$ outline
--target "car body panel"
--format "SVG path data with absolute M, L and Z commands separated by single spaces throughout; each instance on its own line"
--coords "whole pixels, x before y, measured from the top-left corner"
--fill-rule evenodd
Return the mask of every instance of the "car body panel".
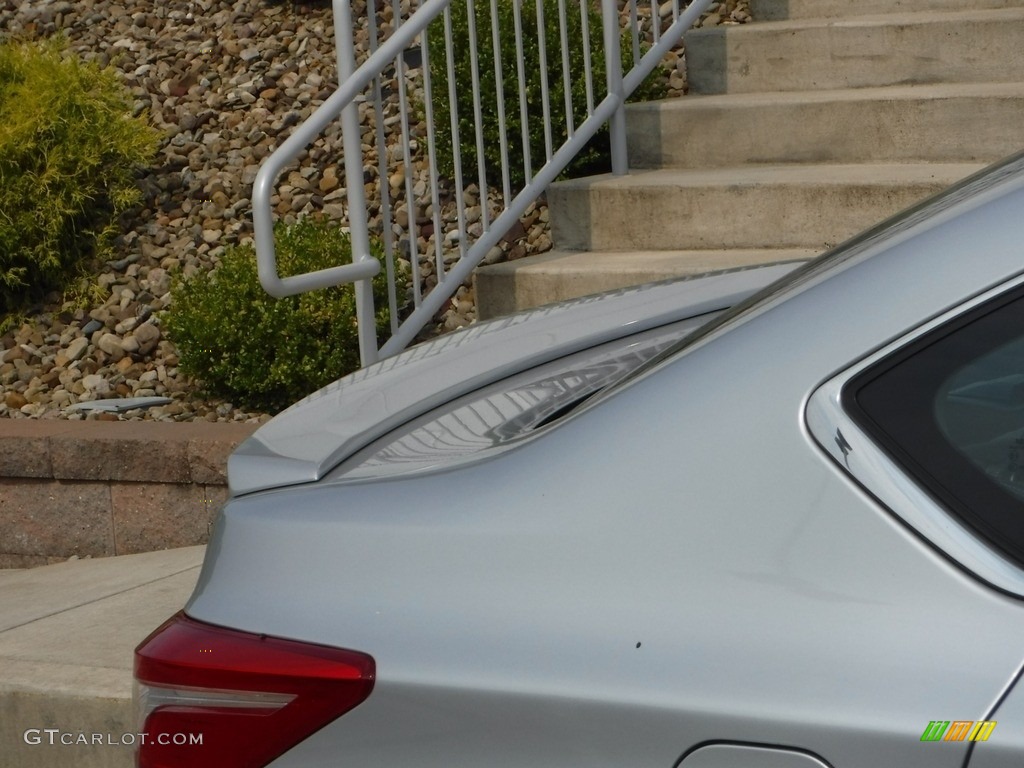
M 982 718 L 1023 658 L 1019 640 L 1024 623 L 1018 604 L 979 585 L 874 506 L 803 438 L 796 426 L 800 397 L 791 395 L 791 411 L 758 418 L 759 403 L 736 404 L 716 425 L 689 426 L 687 444 L 664 443 L 705 408 L 717 413 L 735 392 L 680 408 L 678 419 L 638 409 L 633 397 L 665 377 L 652 377 L 534 440 L 549 444 L 543 453 L 520 448 L 470 467 L 393 482 L 318 486 L 230 501 L 212 544 L 216 557 L 188 611 L 197 618 L 277 635 L 302 629 L 305 639 L 360 649 L 373 648 L 378 684 L 370 699 L 297 750 L 294 766 L 318 740 L 345 744 L 348 765 L 469 765 L 485 745 L 502 747 L 494 765 L 566 765 L 566 748 L 586 735 L 589 765 L 669 766 L 695 742 L 714 737 L 800 745 L 839 765 L 913 765 L 923 747 L 916 739 L 937 710 Z M 651 451 L 624 457 L 586 436 L 590 419 L 600 419 L 610 435 L 632 426 L 647 436 Z M 718 476 L 723 455 L 738 468 L 763 459 L 771 452 L 770 472 L 740 472 L 711 498 L 700 480 Z M 723 380 L 721 367 L 704 364 L 690 374 L 692 387 Z M 444 744 L 434 756 L 381 745 L 406 741 Z M 960 765 L 964 748 L 950 744 L 930 765 Z M 530 724 L 528 741 L 521 736 L 524 712 L 560 712 Z M 782 419 L 791 422 L 788 441 L 764 442 Z M 796 490 L 774 480 L 780 474 L 804 478 Z M 980 637 L 977 626 L 999 627 Z M 550 487 L 561 489 L 552 507 Z
M 818 758 L 808 753 L 759 745 L 735 744 L 711 744 L 698 748 L 685 756 L 679 768 L 831 768 Z
M 456 766 L 670 768 L 697 745 L 719 740 L 803 750 L 838 768 L 961 768 L 971 743 L 923 743 L 919 738 L 931 719 L 989 719 L 1001 701 L 1017 706 L 1012 688 L 1024 658 L 1024 603 L 990 586 L 939 552 L 866 491 L 809 433 L 804 411 L 818 386 L 971 298 L 1016 280 L 1024 268 L 1020 238 L 999 225 L 1024 211 L 1021 159 L 989 177 L 850 243 L 829 265 L 804 268 L 792 284 L 700 332 L 680 349 L 555 421 L 474 458 L 380 481 L 339 477 L 230 499 L 218 520 L 188 615 L 213 624 L 364 651 L 375 658 L 378 678 L 371 698 L 274 761 L 276 768 L 318 765 L 436 768 Z M 974 760 L 990 749 L 991 742 L 973 744 Z
M 1024 752 L 1024 687 L 1018 684 L 1011 689 L 992 715 L 986 719 L 993 720 L 997 723 L 990 736 L 985 742 L 974 745 L 974 749 L 970 751 L 968 768 L 1018 768 L 1021 764 L 1021 756 Z M 1018 682 L 1024 674 L 1024 666 L 1018 673 Z
M 821 385 L 811 397 L 807 410 L 808 429 L 822 448 L 897 516 L 962 567 L 993 586 L 1024 598 L 1024 569 L 981 539 L 956 517 L 947 511 L 898 466 L 844 411 L 839 398 L 844 386 L 860 372 L 932 330 L 945 324 L 1010 288 L 1024 283 L 1024 278 L 1016 278 L 959 306 L 923 325 L 883 348 Z

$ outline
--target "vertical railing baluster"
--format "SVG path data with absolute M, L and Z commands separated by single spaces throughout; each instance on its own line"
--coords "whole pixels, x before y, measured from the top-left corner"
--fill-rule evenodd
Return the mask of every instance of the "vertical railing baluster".
M 629 9 L 629 21 L 631 33 L 633 58 L 633 62 L 639 62 L 641 56 L 639 24 L 638 17 L 637 0 L 627 0 Z
M 656 44 L 660 41 L 660 29 L 661 25 L 660 16 L 660 8 L 658 0 L 651 0 L 651 13 L 652 35 L 653 43 Z
M 517 72 L 519 95 L 522 145 L 523 149 L 525 182 L 529 184 L 533 179 L 530 145 L 528 107 L 526 97 L 526 82 L 524 66 L 523 36 L 521 7 L 523 0 L 512 0 L 513 5 L 514 30 L 516 38 L 517 60 Z
M 484 147 L 483 124 L 478 53 L 479 49 L 475 14 L 476 12 L 474 0 L 467 0 L 468 25 L 471 47 L 471 81 L 473 97 L 475 128 L 476 150 L 478 166 L 478 186 L 482 225 L 485 232 L 489 225 L 489 214 L 487 200 L 486 164 L 484 154 Z
M 418 225 L 416 219 L 417 202 L 414 195 L 412 160 L 411 153 L 408 103 L 405 80 L 406 76 L 406 67 L 404 54 L 399 54 L 394 63 L 396 74 L 400 116 L 400 127 L 402 139 L 402 158 L 405 171 L 405 188 L 407 212 L 407 224 L 406 228 L 409 244 L 410 278 L 412 282 L 414 306 L 418 307 L 421 300 L 418 235 Z M 392 0 L 393 15 L 396 20 L 401 18 L 400 0 Z M 396 31 L 400 25 L 396 24 Z
M 371 260 L 363 175 L 363 161 L 358 109 L 354 101 L 341 110 L 341 116 L 348 202 L 349 231 L 352 247 L 352 262 Z M 359 280 L 354 287 L 360 354 L 363 365 L 368 365 L 378 360 L 372 280 Z M 334 12 L 336 49 L 339 69 L 338 76 L 340 83 L 349 78 L 355 70 L 355 57 L 350 10 L 348 0 L 334 0 L 333 7 Z
M 584 71 L 587 111 L 588 118 L 594 111 L 594 99 L 593 76 L 591 62 L 590 31 L 590 0 L 580 0 L 581 24 L 583 43 L 583 51 Z
M 460 259 L 465 252 L 465 211 L 458 109 L 456 93 L 453 41 L 450 7 L 444 9 L 445 45 L 445 53 L 447 70 L 450 124 L 452 136 L 456 210 Z M 445 267 L 443 257 L 437 267 L 439 283 L 444 275 Z
M 550 162 L 553 154 L 553 145 L 550 107 L 546 37 L 546 27 L 543 0 L 535 0 L 537 30 L 538 34 L 538 44 L 543 124 L 545 141 L 545 150 L 546 162 Z
M 564 96 L 567 130 L 567 137 L 571 138 L 575 131 L 574 122 L 569 52 L 568 29 L 565 0 L 558 0 L 558 8 L 561 46 Z
M 502 165 L 503 202 L 507 203 L 511 199 L 508 150 L 508 142 L 506 124 L 504 90 L 504 81 L 502 69 L 500 32 L 498 15 L 497 0 L 490 0 L 492 27 L 492 43 L 494 54 L 494 70 L 497 94 L 497 110 L 500 150 Z
M 438 180 L 438 171 L 436 161 L 436 149 L 435 126 L 433 108 L 428 31 L 424 29 L 422 36 L 422 68 L 424 80 L 424 94 L 428 143 L 428 161 L 432 211 L 433 233 L 435 244 L 435 263 L 439 262 L 443 264 L 443 233 L 441 225 L 441 219 Z M 441 273 L 436 277 L 440 281 Z
M 380 75 L 372 80 L 372 90 L 378 160 L 378 178 L 381 191 L 381 204 L 382 236 L 387 279 L 389 314 L 393 334 L 397 329 L 397 304 L 394 257 L 394 233 L 391 228 L 393 220 L 388 171 L 387 143 L 385 138 L 383 100 Z M 370 55 L 376 52 L 378 45 L 378 33 L 375 10 L 368 5 L 369 49 Z

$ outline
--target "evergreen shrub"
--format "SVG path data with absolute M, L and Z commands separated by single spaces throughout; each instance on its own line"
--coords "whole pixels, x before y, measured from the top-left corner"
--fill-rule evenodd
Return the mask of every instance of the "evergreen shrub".
M 143 116 L 132 117 L 132 98 L 115 71 L 67 55 L 59 39 L 37 43 L 0 43 L 0 312 L 8 312 L 81 274 L 92 256 L 102 255 L 116 231 L 116 218 L 140 200 L 135 171 L 153 161 L 159 138 Z
M 523 33 L 523 63 L 529 131 L 529 153 L 534 174 L 547 160 L 542 105 L 542 77 L 547 78 L 553 153 L 568 137 L 558 0 L 542 0 L 547 69 L 541 67 L 536 1 L 521 2 L 521 22 Z M 471 71 L 474 50 L 470 44 L 468 8 L 464 0 L 457 0 L 450 5 L 455 89 L 464 185 L 476 183 L 478 176 L 474 107 Z M 500 138 L 490 0 L 474 0 L 485 169 L 488 184 L 502 188 Z M 510 176 L 513 194 L 525 185 L 524 159 L 514 18 L 514 0 L 496 0 Z M 435 152 L 440 174 L 454 180 L 454 164 L 450 120 L 444 22 L 441 14 L 428 27 L 428 50 L 434 119 L 437 126 Z M 565 1 L 573 126 L 579 126 L 587 116 L 582 19 L 578 2 Z M 591 0 L 582 0 L 587 7 L 591 66 L 595 107 L 606 95 L 605 56 L 600 14 Z M 577 177 L 610 170 L 610 148 L 608 130 L 605 125 L 567 167 L 563 177 Z M 662 98 L 667 91 L 664 79 L 655 72 L 642 83 L 630 98 L 636 102 Z M 624 73 L 634 65 L 631 38 L 627 32 L 620 39 Z
M 227 247 L 215 271 L 176 281 L 172 289 L 172 303 L 163 320 L 170 339 L 177 345 L 181 370 L 200 381 L 210 394 L 223 397 L 238 405 L 274 413 L 360 366 L 353 286 L 344 285 L 275 300 L 259 284 L 254 247 L 248 244 Z M 334 223 L 319 217 L 306 217 L 289 226 L 279 222 L 274 229 L 279 273 L 296 274 L 352 262 L 350 238 Z M 373 282 L 378 341 L 390 327 L 384 268 Z M 381 259 L 381 248 L 373 245 L 373 255 Z

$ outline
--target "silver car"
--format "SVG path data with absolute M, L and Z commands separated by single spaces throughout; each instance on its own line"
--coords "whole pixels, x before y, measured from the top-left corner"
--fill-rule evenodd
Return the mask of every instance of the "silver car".
M 135 659 L 141 733 L 202 734 L 202 743 L 146 743 L 140 766 L 423 768 L 992 768 L 1024 764 L 1024 421 L 1024 157 L 1018 155 L 805 265 L 781 264 L 632 289 L 515 315 L 429 342 L 354 374 L 300 402 L 257 431 L 230 459 L 231 497 L 220 517 L 189 605 L 140 645 Z

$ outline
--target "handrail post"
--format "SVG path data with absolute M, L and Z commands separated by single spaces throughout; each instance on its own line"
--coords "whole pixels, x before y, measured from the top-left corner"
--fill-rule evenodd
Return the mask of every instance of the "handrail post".
M 375 259 L 370 253 L 370 247 L 364 186 L 364 173 L 358 105 L 353 100 L 340 112 L 347 191 L 349 228 L 353 263 Z M 377 361 L 379 357 L 377 343 L 372 278 L 359 280 L 354 283 L 357 326 L 361 362 L 364 367 Z M 333 0 L 333 9 L 339 86 L 355 73 L 355 56 L 349 0 Z M 369 5 L 367 12 L 374 13 L 373 5 Z
M 602 0 L 602 19 L 605 54 L 607 86 L 608 94 L 618 100 L 618 105 L 609 122 L 609 132 L 612 173 L 616 175 L 628 174 L 628 160 L 626 146 L 625 97 L 623 81 L 618 4 L 615 0 Z

